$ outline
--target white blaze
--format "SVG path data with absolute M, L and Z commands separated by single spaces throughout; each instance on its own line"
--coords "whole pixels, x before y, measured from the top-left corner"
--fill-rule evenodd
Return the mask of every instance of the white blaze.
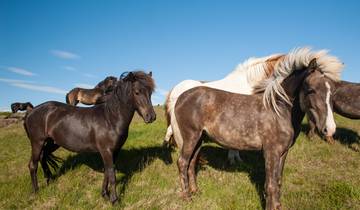
M 326 122 L 327 136 L 331 136 L 335 133 L 336 129 L 336 125 L 335 123 L 333 114 L 330 103 L 330 98 L 331 90 L 330 86 L 328 82 L 325 82 L 325 84 L 328 90 L 327 93 L 326 97 L 327 113 Z

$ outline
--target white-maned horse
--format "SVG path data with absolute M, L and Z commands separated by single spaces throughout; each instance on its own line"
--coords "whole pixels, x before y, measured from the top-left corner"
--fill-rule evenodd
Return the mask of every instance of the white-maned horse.
M 169 93 L 166 100 L 166 114 L 168 125 L 167 131 L 164 139 L 164 143 L 168 145 L 173 133 L 174 124 L 177 123 L 174 117 L 174 108 L 178 97 L 184 92 L 192 88 L 199 86 L 205 86 L 230 92 L 235 93 L 245 94 L 249 95 L 253 93 L 253 89 L 256 84 L 261 81 L 269 77 L 272 73 L 277 62 L 283 59 L 284 55 L 280 54 L 274 54 L 269 56 L 258 58 L 251 58 L 247 60 L 243 63 L 238 65 L 234 71 L 229 74 L 224 78 L 220 80 L 209 82 L 204 82 L 192 80 L 185 80 L 181 82 L 172 89 Z M 228 159 L 230 164 L 234 164 L 235 160 L 240 162 L 241 160 L 238 151 L 234 150 L 229 150 L 228 155 Z M 179 139 L 175 139 L 177 146 L 181 149 L 183 143 Z

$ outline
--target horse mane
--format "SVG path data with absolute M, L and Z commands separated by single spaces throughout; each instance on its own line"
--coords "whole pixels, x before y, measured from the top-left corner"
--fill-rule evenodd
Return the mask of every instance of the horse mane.
M 267 79 L 260 81 L 255 87 L 255 92 L 263 92 L 263 102 L 266 108 L 271 107 L 279 117 L 280 113 L 280 110 L 277 104 L 276 99 L 278 97 L 286 103 L 292 105 L 291 101 L 287 95 L 281 84 L 292 72 L 298 70 L 302 70 L 307 67 L 310 61 L 315 58 L 317 59 L 318 68 L 322 71 L 325 76 L 332 80 L 336 82 L 340 80 L 341 72 L 343 68 L 343 63 L 336 57 L 328 54 L 328 50 L 312 51 L 310 47 L 305 47 L 301 48 L 296 48 L 289 52 L 291 53 L 286 54 L 282 60 L 276 63 L 274 67 L 273 74 Z
M 142 71 L 135 71 L 131 72 L 125 72 L 121 75 L 119 80 L 117 81 L 116 86 L 113 92 L 111 93 L 111 97 L 105 103 L 109 110 L 112 110 L 114 106 L 116 110 L 122 104 L 118 101 L 120 101 L 126 104 L 128 103 L 127 100 L 129 99 L 132 88 L 132 82 L 136 81 L 140 83 L 147 89 L 152 93 L 154 91 L 155 87 L 155 83 L 151 76 Z
M 257 84 L 261 81 L 271 76 L 274 70 L 274 67 L 276 63 L 283 59 L 285 55 L 281 54 L 272 54 L 272 55 L 256 58 L 258 57 L 252 57 L 241 63 L 229 74 L 225 77 L 236 77 L 236 74 L 246 74 L 246 77 L 248 82 L 251 86 L 255 86 Z

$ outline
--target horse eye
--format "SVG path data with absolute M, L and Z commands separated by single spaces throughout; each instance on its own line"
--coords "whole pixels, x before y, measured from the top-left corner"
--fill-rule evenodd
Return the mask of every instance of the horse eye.
M 136 90 L 135 95 L 139 95 L 139 91 L 137 91 Z
M 306 93 L 309 94 L 315 93 L 315 89 L 307 89 Z

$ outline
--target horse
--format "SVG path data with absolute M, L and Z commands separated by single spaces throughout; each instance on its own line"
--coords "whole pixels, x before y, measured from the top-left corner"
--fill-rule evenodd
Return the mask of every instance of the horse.
M 112 76 L 108 76 L 104 80 L 100 82 L 92 89 L 79 88 L 79 87 L 74 88 L 66 94 L 66 103 L 75 106 L 80 102 L 86 105 L 91 105 L 104 103 L 105 100 L 104 100 L 103 96 L 112 92 L 116 84 L 117 78 Z
M 87 105 L 91 105 L 100 104 L 104 102 L 105 101 L 101 100 L 102 97 L 105 93 L 102 89 L 98 88 L 89 89 L 81 88 L 75 87 L 77 88 L 74 88 L 66 94 L 66 103 L 71 105 L 75 106 L 80 102 L 83 104 Z
M 101 194 L 104 198 L 110 196 L 110 202 L 115 203 L 118 199 L 115 186 L 116 185 L 114 163 L 121 148 L 128 136 L 129 125 L 134 115 L 135 111 L 142 117 L 145 123 L 150 123 L 156 120 L 156 115 L 151 102 L 151 95 L 155 88 L 155 84 L 151 73 L 148 74 L 141 71 L 136 71 L 122 75 L 109 99 L 102 104 L 96 105 L 92 107 L 77 107 L 54 101 L 49 101 L 35 107 L 25 118 L 24 127 L 31 144 L 31 156 L 28 167 L 30 171 L 33 191 L 38 192 L 37 170 L 39 160 L 48 183 L 52 176 L 49 166 L 56 167 L 56 159 L 52 152 L 61 147 L 71 151 L 79 153 L 84 152 L 97 152 L 101 155 L 104 165 L 104 177 Z M 109 191 L 109 183 L 110 185 L 110 194 Z
M 360 119 L 360 83 L 353 83 L 345 81 L 340 81 L 333 84 L 335 86 L 335 90 L 331 98 L 333 108 L 334 112 L 340 115 L 350 119 Z M 310 139 L 315 135 L 316 131 L 314 120 L 308 116 L 309 130 L 307 134 Z M 328 143 L 335 143 L 332 137 L 328 138 L 325 138 Z M 302 97 L 300 98 L 303 99 L 303 103 L 311 103 Z M 306 110 L 306 106 L 301 106 L 305 112 L 309 112 L 309 110 Z
M 24 103 L 16 102 L 17 103 L 12 103 L 11 106 L 12 113 L 17 113 L 19 111 L 24 111 L 28 112 L 32 110 L 34 106 L 29 102 Z
M 305 114 L 300 107 L 299 97 L 301 89 L 306 96 L 315 99 L 311 105 L 314 111 L 308 114 L 316 116 L 316 127 L 327 136 L 331 136 L 335 132 L 336 126 L 332 114 L 331 106 L 329 104 L 329 98 L 332 90 L 331 81 L 339 81 L 342 67 L 342 63 L 335 57 L 327 55 L 318 56 L 305 48 L 292 51 L 278 64 L 270 78 L 260 82 L 255 89 L 257 94 L 252 95 L 236 94 L 212 88 L 202 86 L 193 88 L 185 92 L 179 97 L 175 106 L 175 112 L 171 119 L 175 140 L 180 139 L 183 143 L 178 161 L 177 160 L 182 191 L 181 196 L 187 200 L 191 199 L 191 194 L 198 191 L 195 172 L 196 160 L 202 144 L 201 137 L 204 133 L 221 146 L 239 150 L 262 150 L 265 161 L 265 190 L 266 210 L 281 209 L 280 196 L 281 177 L 286 157 L 289 149 L 294 143 L 300 132 L 301 124 Z M 314 94 L 308 93 L 307 91 L 315 88 L 319 90 Z
M 265 57 L 257 58 L 253 57 L 240 64 L 229 74 L 224 78 L 220 80 L 210 82 L 190 80 L 185 80 L 181 82 L 172 89 L 167 96 L 165 104 L 165 114 L 167 121 L 167 131 L 163 143 L 164 146 L 168 146 L 171 142 L 172 137 L 173 133 L 171 123 L 171 116 L 174 110 L 175 105 L 178 97 L 185 91 L 198 86 L 205 86 L 227 91 L 234 93 L 248 94 L 252 94 L 254 85 L 259 81 L 270 76 L 274 68 L 275 64 L 283 59 L 285 55 L 281 54 L 274 54 Z M 230 164 L 234 164 L 236 160 L 241 162 L 241 159 L 237 150 L 230 150 L 228 154 L 228 160 Z M 181 150 L 182 142 L 176 142 L 176 144 Z

